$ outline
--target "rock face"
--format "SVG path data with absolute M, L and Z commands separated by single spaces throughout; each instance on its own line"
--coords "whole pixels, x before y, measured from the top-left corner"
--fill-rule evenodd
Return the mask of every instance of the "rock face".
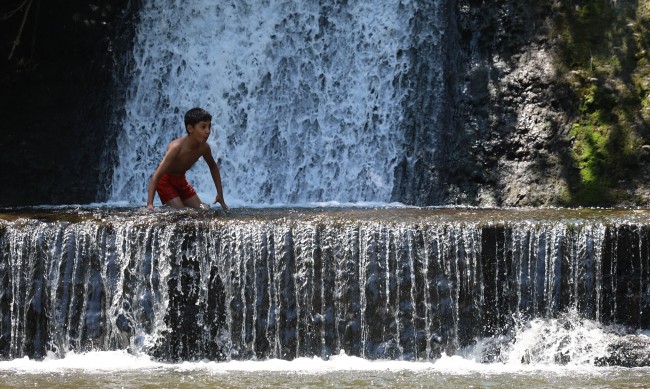
M 448 167 L 446 203 L 465 202 L 487 205 L 643 205 L 648 203 L 648 177 L 650 169 L 641 144 L 648 143 L 647 113 L 642 108 L 646 99 L 648 66 L 640 58 L 646 55 L 643 44 L 635 43 L 635 37 L 647 36 L 646 21 L 648 11 L 635 2 L 625 1 L 615 3 L 593 0 L 569 7 L 565 2 L 506 1 L 497 3 L 466 1 L 458 2 L 459 53 L 457 66 L 458 84 L 453 105 L 458 108 L 453 121 L 455 135 L 450 135 L 445 145 L 448 158 L 440 163 Z M 623 41 L 630 46 L 628 53 L 614 55 Z M 605 38 L 612 31 L 616 31 L 617 41 Z M 577 124 L 580 133 L 574 133 Z M 579 56 L 580 49 L 587 53 Z
M 544 39 L 550 10 L 539 6 L 536 2 L 501 2 L 494 4 L 460 1 L 458 7 L 459 54 L 456 59 L 458 86 L 451 104 L 457 108 L 452 112 L 454 132 L 442 139 L 447 158 L 439 162 L 449 168 L 445 181 L 448 191 L 445 195 L 447 203 L 474 203 L 487 206 L 557 204 L 565 184 L 566 169 L 570 166 L 568 134 L 576 100 L 567 88 L 556 81 L 553 65 L 553 45 Z
M 108 170 L 106 154 L 113 134 L 109 131 L 115 104 L 119 105 L 120 73 L 124 70 L 115 66 L 124 62 L 131 41 L 130 37 L 137 2 L 118 0 L 96 2 L 76 1 L 62 3 L 33 0 L 10 18 L 0 21 L 1 41 L 0 78 L 0 105 L 4 114 L 0 127 L 0 161 L 3 188 L 0 194 L 0 205 L 59 204 L 89 203 L 97 200 L 99 189 L 105 185 Z M 23 1 L 10 1 L 3 10 L 12 5 L 16 9 Z M 13 49 L 16 38 L 21 42 Z

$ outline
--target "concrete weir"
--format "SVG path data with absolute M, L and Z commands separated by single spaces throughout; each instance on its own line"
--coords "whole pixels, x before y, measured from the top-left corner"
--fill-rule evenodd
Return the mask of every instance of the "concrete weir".
M 516 340 L 517 334 L 537 320 L 560 322 L 562 331 L 586 320 L 608 336 L 600 354 L 593 354 L 590 363 L 650 367 L 650 343 L 645 333 L 650 327 L 650 211 L 642 209 L 530 209 L 392 208 L 309 208 L 235 209 L 226 214 L 221 211 L 149 211 L 133 208 L 37 208 L 0 210 L 0 357 L 6 359 L 24 357 L 37 358 L 74 351 L 127 349 L 167 361 L 323 357 L 341 353 L 372 359 L 434 360 L 444 354 L 454 355 L 477 349 L 484 362 L 499 361 Z M 559 363 L 567 363 L 576 356 L 559 346 L 549 357 Z

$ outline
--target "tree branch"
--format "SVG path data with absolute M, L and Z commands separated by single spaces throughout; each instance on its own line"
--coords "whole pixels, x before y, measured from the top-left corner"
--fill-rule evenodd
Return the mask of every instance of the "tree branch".
M 27 5 L 23 17 L 22 22 L 10 53 L 8 58 L 10 61 L 12 57 L 16 48 L 19 44 L 20 43 L 20 39 L 30 8 L 32 4 L 33 0 L 26 0 L 18 9 L 22 8 L 26 3 Z
M 1 16 L 0 15 L 0 20 L 6 20 L 12 17 L 24 7 L 30 0 L 26 0 L 24 1 L 14 9 Z

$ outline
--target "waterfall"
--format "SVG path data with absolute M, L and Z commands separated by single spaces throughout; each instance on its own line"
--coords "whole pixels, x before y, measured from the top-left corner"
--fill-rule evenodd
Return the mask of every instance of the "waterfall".
M 417 154 L 419 145 L 405 134 L 405 117 L 415 111 L 413 93 L 426 94 L 428 111 L 415 113 L 428 123 L 434 123 L 438 109 L 437 91 L 442 89 L 442 37 L 445 27 L 440 10 L 442 1 L 352 2 L 333 0 L 317 2 L 298 2 L 286 0 L 221 1 L 196 1 L 190 5 L 173 0 L 155 1 L 143 1 L 134 45 L 132 77 L 127 93 L 124 120 L 117 140 L 118 150 L 110 200 L 141 204 L 146 198 L 146 186 L 169 141 L 185 134 L 182 118 L 185 111 L 195 106 L 202 106 L 213 114 L 213 134 L 209 142 L 221 169 L 227 199 L 246 204 L 293 204 L 334 200 L 339 202 L 392 201 L 396 167 L 404 168 L 405 155 Z M 187 175 L 205 202 L 214 196 L 215 190 L 205 164 L 200 161 Z M 415 54 L 426 47 L 428 75 L 416 81 Z
M 171 361 L 208 359 L 217 360 L 278 358 L 289 359 L 306 356 L 327 357 L 341 352 L 370 359 L 431 360 L 482 344 L 484 360 L 506 359 L 505 352 L 531 356 L 539 341 L 525 350 L 511 330 L 558 320 L 573 312 L 577 321 L 588 321 L 593 326 L 616 326 L 634 331 L 650 327 L 650 227 L 640 218 L 634 221 L 615 218 L 540 218 L 534 214 L 522 219 L 505 215 L 503 221 L 474 211 L 469 217 L 461 212 L 404 209 L 380 210 L 240 211 L 227 217 L 215 217 L 213 213 L 92 210 L 63 213 L 5 216 L 0 221 L 0 354 L 3 358 L 38 357 L 75 351 L 127 349 Z M 567 331 L 565 324 L 555 326 Z

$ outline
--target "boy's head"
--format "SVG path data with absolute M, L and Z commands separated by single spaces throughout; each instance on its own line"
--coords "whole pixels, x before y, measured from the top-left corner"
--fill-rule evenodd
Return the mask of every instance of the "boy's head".
M 212 117 L 210 113 L 201 108 L 196 107 L 191 109 L 187 111 L 184 117 L 184 123 L 187 132 L 187 125 L 195 126 L 198 122 L 203 121 L 211 121 Z

